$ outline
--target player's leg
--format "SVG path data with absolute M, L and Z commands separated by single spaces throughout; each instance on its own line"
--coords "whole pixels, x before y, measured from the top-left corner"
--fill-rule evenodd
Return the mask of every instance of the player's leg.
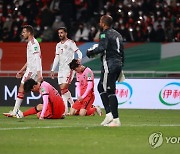
M 72 98 L 71 94 L 68 88 L 69 88 L 69 84 L 70 84 L 74 76 L 74 72 L 72 71 L 65 71 L 63 72 L 58 72 L 58 82 L 60 86 L 61 94 L 62 97 L 65 105 L 65 114 L 69 113 L 68 112 L 68 101 L 71 105 L 71 107 L 74 103 L 74 102 Z M 61 73 L 64 74 L 60 76 Z
M 37 78 L 37 74 L 35 73 L 31 73 L 33 72 L 26 71 L 22 78 L 21 83 L 18 90 L 18 93 L 15 103 L 13 110 L 11 113 L 13 116 L 16 115 L 17 110 L 19 110 L 21 105 L 24 98 L 24 82 L 28 79 L 33 78 L 31 79 L 36 79 Z
M 105 109 L 106 114 L 105 118 L 101 124 L 103 126 L 106 124 L 110 123 L 113 119 L 113 118 L 110 107 L 109 100 L 107 92 L 107 79 L 108 73 L 101 73 L 101 75 L 100 80 L 98 86 L 98 91 L 100 95 L 103 105 Z
M 82 104 L 82 103 L 77 100 L 77 102 L 76 100 L 74 104 L 73 104 L 71 109 L 70 110 L 70 115 L 79 115 L 79 112 L 81 108 Z
M 26 71 L 22 78 L 21 83 L 18 90 L 18 93 L 15 103 L 13 110 L 14 111 L 10 114 L 15 115 L 17 111 L 17 109 L 18 111 L 20 107 L 24 98 L 24 89 L 23 85 L 24 87 L 24 82 L 32 76 L 32 72 L 30 72 Z
M 92 105 L 94 102 L 95 98 L 94 93 L 90 93 L 83 99 L 82 103 L 83 102 L 82 110 L 83 109 L 87 110 L 86 111 L 86 115 L 89 116 L 95 115 L 96 111 L 96 108 Z
M 70 91 L 68 90 L 69 84 L 65 83 L 63 83 L 60 85 L 61 95 L 64 102 L 65 108 L 65 114 L 69 113 L 68 112 L 68 103 L 70 99 L 72 99 Z
M 43 105 L 44 104 L 38 104 L 38 105 L 27 110 L 23 112 L 23 116 L 25 117 L 31 115 L 37 114 L 38 112 L 42 111 Z
M 51 106 L 47 106 L 49 107 L 47 108 L 52 107 L 52 110 L 50 109 L 46 109 L 52 111 L 52 116 L 51 119 L 60 119 L 65 117 L 63 117 L 65 110 L 65 106 L 63 100 L 60 96 L 57 96 L 55 100 L 51 100 Z
M 115 93 L 116 87 L 116 81 L 118 77 L 120 70 L 115 71 L 117 72 L 109 73 L 108 76 L 107 85 L 108 89 L 107 87 L 107 92 L 109 100 L 110 107 L 113 117 L 113 121 L 108 124 L 104 125 L 107 126 L 119 126 L 121 125 L 118 114 L 118 101 Z
M 18 90 L 18 93 L 15 103 L 13 110 L 13 113 L 11 114 L 15 114 L 17 110 L 18 109 L 19 109 L 21 105 L 24 98 L 24 87 L 23 89 L 24 84 L 22 83 L 21 83 Z

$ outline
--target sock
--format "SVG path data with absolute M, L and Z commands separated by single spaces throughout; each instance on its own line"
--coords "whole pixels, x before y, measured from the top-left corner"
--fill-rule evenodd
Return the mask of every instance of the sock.
M 106 113 L 106 117 L 111 117 L 112 115 L 112 113 L 110 111 L 107 115 Z
M 96 108 L 92 107 L 94 108 L 90 108 L 88 109 L 86 114 L 87 116 L 94 115 L 96 111 Z
M 71 95 L 70 91 L 69 91 L 65 93 L 66 96 L 68 101 L 71 105 L 71 107 L 74 103 L 74 102 Z
M 101 99 L 105 109 L 106 113 L 106 114 L 110 112 L 111 110 L 110 109 L 109 100 L 108 96 L 106 92 L 102 92 L 104 93 L 100 93 Z
M 35 114 L 39 112 L 36 108 L 37 107 L 33 107 L 29 109 L 24 112 L 23 113 L 24 118 L 26 116 Z
M 19 109 L 24 98 L 24 93 L 22 92 L 18 92 L 18 95 L 16 99 L 15 105 L 13 111 L 14 112 L 16 112 L 17 109 Z
M 113 95 L 109 95 L 109 99 L 111 111 L 113 116 L 113 119 L 118 118 L 118 102 L 117 98 L 115 94 L 111 94 Z
M 65 107 L 65 111 L 64 114 L 67 114 L 68 112 L 68 106 L 67 102 L 68 104 L 66 96 L 63 94 L 62 97 Z

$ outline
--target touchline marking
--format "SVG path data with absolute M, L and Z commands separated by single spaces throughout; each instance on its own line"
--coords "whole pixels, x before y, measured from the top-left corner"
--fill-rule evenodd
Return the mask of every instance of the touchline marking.
M 0 131 L 7 130 L 19 130 L 34 129 L 45 129 L 60 128 L 78 128 L 76 127 L 82 128 L 82 126 L 40 126 L 38 127 L 22 127 L 6 128 L 0 128 Z M 156 126 L 165 127 L 180 127 L 180 124 L 159 124 L 161 125 L 155 124 L 143 124 L 137 125 L 133 124 L 135 125 L 131 124 L 124 124 L 126 125 L 122 125 L 122 127 L 126 126 L 131 127 L 145 127 L 143 126 L 152 127 Z M 83 126 L 85 128 L 98 127 L 102 127 L 104 126 L 96 125 L 89 125 L 87 126 Z

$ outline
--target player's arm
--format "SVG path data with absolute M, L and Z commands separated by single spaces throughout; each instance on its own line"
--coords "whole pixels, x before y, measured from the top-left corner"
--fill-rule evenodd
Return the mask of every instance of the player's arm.
M 82 52 L 78 49 L 77 48 L 76 52 L 78 56 L 78 60 L 81 61 L 82 57 Z
M 41 73 L 42 69 L 41 58 L 40 48 L 38 44 L 36 43 L 34 43 L 32 47 L 33 49 L 33 54 L 35 58 L 37 71 L 38 79 L 40 82 L 42 79 L 42 71 Z
M 44 116 L 48 106 L 48 102 L 49 94 L 45 93 L 47 94 L 43 94 L 42 96 L 43 100 L 43 108 L 41 113 L 39 119 L 44 119 Z
M 80 94 L 80 83 L 77 79 L 76 86 L 77 95 L 79 98 Z M 76 78 L 77 78 L 77 77 L 76 76 Z
M 73 51 L 75 51 L 76 54 L 77 52 L 79 63 L 81 61 L 82 57 L 82 53 L 79 49 L 74 41 L 71 42 L 71 47 Z
M 88 84 L 86 90 L 82 96 L 81 95 L 81 99 L 84 99 L 89 93 L 93 88 L 93 75 L 92 71 L 88 71 L 87 76 L 87 82 Z
M 27 67 L 27 63 L 25 63 L 25 65 L 17 72 L 16 77 L 17 78 L 21 78 L 23 73 L 23 70 L 24 72 Z
M 59 62 L 59 54 L 56 54 L 54 59 L 53 64 L 51 71 L 51 78 L 54 79 L 54 72 L 56 67 Z
M 55 57 L 53 63 L 53 65 L 51 71 L 51 78 L 54 79 L 54 72 L 56 68 L 57 64 L 58 66 L 59 60 L 59 56 L 60 56 L 57 49 L 58 49 L 57 44 L 56 46 L 56 50 Z
M 107 49 L 108 41 L 108 39 L 105 33 L 101 33 L 100 35 L 100 39 L 99 43 L 97 47 L 88 49 L 86 54 L 87 54 L 88 57 L 91 57 L 97 54 L 102 53 Z
M 41 63 L 41 59 L 39 53 L 34 53 L 34 54 L 36 61 L 37 70 L 38 80 L 41 81 L 42 79 L 42 74 L 41 69 L 42 71 L 41 67 L 42 69 Z

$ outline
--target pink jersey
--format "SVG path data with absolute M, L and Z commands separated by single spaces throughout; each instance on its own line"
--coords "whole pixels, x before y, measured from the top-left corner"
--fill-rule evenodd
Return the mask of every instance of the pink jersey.
M 87 67 L 86 67 L 84 71 L 82 73 L 78 73 L 76 74 L 77 82 L 77 88 L 78 94 L 79 96 L 83 96 L 84 99 L 91 91 L 91 93 L 94 92 L 94 75 L 91 69 Z
M 60 97 L 60 96 L 57 90 L 51 85 L 47 82 L 43 81 L 41 84 L 40 89 L 40 94 L 42 95 L 43 101 L 43 108 L 40 116 L 43 117 L 44 117 L 44 114 L 47 108 L 48 104 L 48 102 L 51 102 L 52 103 L 56 101 L 58 96 Z

